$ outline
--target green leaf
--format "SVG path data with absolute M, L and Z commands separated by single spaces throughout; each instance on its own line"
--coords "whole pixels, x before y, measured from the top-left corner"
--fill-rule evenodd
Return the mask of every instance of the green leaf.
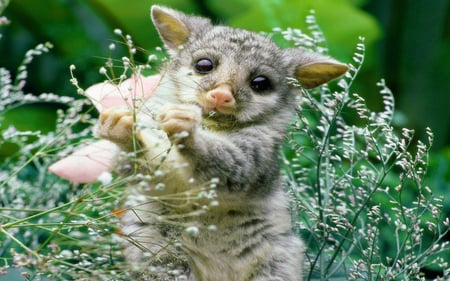
M 285 28 L 289 27 L 294 28 L 298 28 L 307 33 L 305 19 L 312 9 L 315 11 L 317 20 L 327 39 L 329 45 L 332 46 L 331 54 L 339 58 L 350 58 L 353 52 L 359 37 L 363 36 L 367 45 L 373 43 L 381 34 L 380 28 L 374 17 L 363 11 L 357 7 L 348 0 L 302 0 L 304 1 L 290 0 L 281 1 L 275 0 L 268 1 L 248 1 L 246 5 L 252 7 L 246 9 L 242 12 L 230 18 L 229 21 L 232 26 L 240 27 L 256 31 L 264 31 L 269 32 L 275 27 Z

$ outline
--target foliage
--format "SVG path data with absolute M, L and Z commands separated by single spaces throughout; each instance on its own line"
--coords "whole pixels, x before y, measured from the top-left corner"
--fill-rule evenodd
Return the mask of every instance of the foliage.
M 412 131 L 404 129 L 399 134 L 391 125 L 394 108 L 393 95 L 382 80 L 378 85 L 385 107 L 380 113 L 371 111 L 359 95 L 350 93 L 365 56 L 365 46 L 361 41 L 354 56 L 355 65 L 344 79 L 338 83 L 339 90 L 333 91 L 327 86 L 311 91 L 301 90 L 302 98 L 297 116 L 292 125 L 284 155 L 287 189 L 293 198 L 294 221 L 297 229 L 308 244 L 307 264 L 309 280 L 330 280 L 335 277 L 344 280 L 424 280 L 423 269 L 431 265 L 441 270 L 441 281 L 449 277 L 448 263 L 441 254 L 449 251 L 449 244 L 442 239 L 449 231 L 449 222 L 442 210 L 442 201 L 434 196 L 431 188 L 424 184 L 427 172 L 429 151 L 433 136 L 429 130 L 426 144 L 419 142 L 414 148 Z M 0 166 L 0 273 L 12 274 L 11 268 L 18 268 L 26 280 L 129 280 L 119 246 L 120 236 L 115 229 L 123 195 L 123 178 L 117 176 L 102 183 L 73 185 L 47 173 L 48 166 L 91 138 L 91 126 L 95 121 L 90 104 L 87 100 L 44 93 L 39 95 L 26 94 L 24 90 L 29 74 L 27 67 L 34 57 L 48 51 L 51 45 L 43 44 L 27 52 L 13 80 L 11 71 L 0 67 L 0 118 L 14 109 L 31 104 L 58 104 L 56 128 L 45 133 L 35 130 L 22 130 L 12 126 L 2 128 L 1 146 L 14 145 L 15 151 Z M 295 29 L 278 29 L 274 32 L 297 46 L 303 46 L 325 54 L 328 50 L 322 34 L 313 17 L 309 16 L 307 20 L 312 36 Z M 130 73 L 130 59 L 124 58 L 117 60 L 107 60 L 99 73 L 104 74 L 119 67 L 119 78 Z M 130 36 L 123 36 L 131 58 L 135 51 Z M 131 64 L 132 71 L 141 68 Z M 72 83 L 78 85 L 78 81 L 72 78 Z
M 184 11 L 207 16 L 217 22 L 252 30 L 269 32 L 274 25 L 282 28 L 295 27 L 305 29 L 304 18 L 310 9 L 316 10 L 318 19 L 327 37 L 331 54 L 344 62 L 351 59 L 351 51 L 359 35 L 364 35 L 367 48 L 364 68 L 359 74 L 360 79 L 354 80 L 354 87 L 375 110 L 382 110 L 382 104 L 373 85 L 382 77 L 395 93 L 397 107 L 395 125 L 415 128 L 417 137 L 425 138 L 425 127 L 430 126 L 436 136 L 433 150 L 437 151 L 449 143 L 450 130 L 447 106 L 450 102 L 450 84 L 448 80 L 450 68 L 449 55 L 450 38 L 446 23 L 449 17 L 448 0 L 419 0 L 409 3 L 404 1 L 350 0 L 270 0 L 266 1 L 252 0 L 149 0 L 128 2 L 119 0 L 47 0 L 43 6 L 39 0 L 12 1 L 5 13 L 14 24 L 2 29 L 4 39 L 0 47 L 0 53 L 9 55 L 0 57 L 0 65 L 13 70 L 25 51 L 40 42 L 58 42 L 53 52 L 34 62 L 30 67 L 35 74 L 29 78 L 26 91 L 35 92 L 45 89 L 71 96 L 77 96 L 68 82 L 70 78 L 66 70 L 70 64 L 75 64 L 80 71 L 77 75 L 82 85 L 90 85 L 102 79 L 96 68 L 109 54 L 108 46 L 114 39 L 111 32 L 115 27 L 133 35 L 136 45 L 152 50 L 161 43 L 150 24 L 148 11 L 151 4 L 167 5 Z M 41 114 L 51 115 L 53 107 L 40 109 Z M 36 119 L 23 114 L 30 124 L 37 123 Z
M 113 242 L 115 218 L 111 212 L 116 206 L 121 194 L 121 189 L 106 185 L 74 186 L 57 178 L 47 172 L 48 166 L 74 149 L 73 145 L 90 134 L 91 129 L 85 125 L 86 121 L 92 119 L 85 107 L 88 101 L 49 93 L 36 95 L 23 92 L 29 73 L 27 67 L 35 57 L 47 52 L 52 46 L 48 42 L 28 51 L 13 78 L 10 71 L 0 67 L 0 121 L 9 113 L 18 108 L 25 107 L 31 104 L 63 104 L 66 110 L 59 109 L 56 128 L 46 133 L 36 130 L 19 129 L 12 125 L 2 128 L 0 146 L 15 147 L 15 152 L 0 165 L 0 275 L 10 272 L 7 280 L 48 280 L 42 276 L 49 276 L 58 280 L 82 279 L 84 275 L 103 277 L 107 271 L 109 278 L 114 275 L 113 269 L 115 260 L 110 257 L 120 256 L 118 244 Z M 22 277 L 14 275 L 10 267 L 19 269 Z
M 285 159 L 288 181 L 288 189 L 293 196 L 298 230 L 307 237 L 309 273 L 308 279 L 329 280 L 341 276 L 348 280 L 425 280 L 422 269 L 434 265 L 444 271 L 441 281 L 449 279 L 448 260 L 449 242 L 443 240 L 450 230 L 450 221 L 443 211 L 443 199 L 434 197 L 431 188 L 424 184 L 433 134 L 427 129 L 428 139 L 426 145 L 419 140 L 413 154 L 413 131 L 404 128 L 399 136 L 391 124 L 394 114 L 394 98 L 382 79 L 378 84 L 384 105 L 383 112 L 372 112 L 358 94 L 351 94 L 351 86 L 361 68 L 364 59 L 365 47 L 361 41 L 353 58 L 355 65 L 350 65 L 350 70 L 338 84 L 340 91 L 331 91 L 327 86 L 311 91 L 303 90 L 302 102 L 299 108 L 298 117 L 292 125 Z M 280 31 L 286 39 L 314 48 L 316 52 L 327 53 L 322 35 L 311 15 L 308 19 L 313 36 L 311 38 L 297 30 Z M 355 123 L 355 118 L 347 118 L 350 113 L 356 114 L 359 122 Z M 387 233 L 391 234 L 392 238 L 383 236 Z
M 72 64 L 76 65 L 78 70 L 77 77 L 82 85 L 91 85 L 103 79 L 96 68 L 111 54 L 108 46 L 112 43 L 121 44 L 112 33 L 112 29 L 119 28 L 126 34 L 132 34 L 136 45 L 144 47 L 151 52 L 161 44 L 157 34 L 151 24 L 149 16 L 149 7 L 153 4 L 166 5 L 189 13 L 202 14 L 212 18 L 214 22 L 222 22 L 237 27 L 259 31 L 270 32 L 272 27 L 304 26 L 304 14 L 313 7 L 324 11 L 319 13 L 326 34 L 333 34 L 330 42 L 334 47 L 333 55 L 344 61 L 351 56 L 350 51 L 356 37 L 352 34 L 366 34 L 368 44 L 372 44 L 380 33 L 379 28 L 372 17 L 345 0 L 336 5 L 334 0 L 327 0 L 330 4 L 315 4 L 323 1 L 300 1 L 306 4 L 301 6 L 297 0 L 269 1 L 252 1 L 236 0 L 229 2 L 210 0 L 206 1 L 188 0 L 150 0 L 129 2 L 118 0 L 82 0 L 78 1 L 46 0 L 45 6 L 38 0 L 11 1 L 5 13 L 14 24 L 0 28 L 5 38 L 0 45 L 0 53 L 9 55 L 0 57 L 0 65 L 10 69 L 16 68 L 24 52 L 40 42 L 57 42 L 53 51 L 28 66 L 35 75 L 29 76 L 25 91 L 38 92 L 44 89 L 63 95 L 76 97 L 76 93 L 68 82 L 70 78 L 67 68 Z M 29 117 L 26 110 L 19 113 L 27 123 L 44 130 L 52 130 L 55 122 L 38 122 L 38 118 Z M 52 106 L 45 108 L 37 108 L 42 115 L 53 116 L 54 110 Z M 274 5 L 277 13 L 267 14 L 263 3 Z M 140 62 L 145 62 L 147 57 L 138 52 L 135 58 Z M 336 22 L 347 25 L 341 30 L 329 30 L 337 27 Z M 119 56 L 127 56 L 126 52 L 118 49 L 114 52 Z M 6 115 L 6 121 L 16 122 Z M 282 17 L 282 23 L 273 21 Z M 8 151 L 2 150 L 0 155 L 5 155 Z M 26 109 L 36 110 L 36 105 Z M 340 13 L 334 13 L 337 8 Z

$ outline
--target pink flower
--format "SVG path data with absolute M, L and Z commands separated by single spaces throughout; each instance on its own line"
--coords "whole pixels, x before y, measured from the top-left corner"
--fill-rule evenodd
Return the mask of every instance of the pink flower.
M 115 156 L 118 149 L 114 143 L 106 140 L 100 140 L 88 145 L 80 147 L 70 155 L 56 162 L 49 167 L 49 171 L 63 178 L 75 183 L 87 183 L 96 181 L 99 176 L 104 173 L 110 171 Z M 160 79 L 160 75 L 148 76 L 150 77 L 138 76 L 133 76 L 118 85 L 116 85 L 108 81 L 91 86 L 85 91 L 86 95 L 93 103 L 99 112 L 112 107 L 120 107 L 127 106 L 132 110 L 135 101 L 144 101 L 151 96 L 158 85 Z
M 86 96 L 93 102 L 99 112 L 101 112 L 105 109 L 117 106 L 128 106 L 131 110 L 133 107 L 133 99 L 143 101 L 152 95 L 160 80 L 160 75 L 148 76 L 150 77 L 138 76 L 137 79 L 134 75 L 129 79 L 125 80 L 118 85 L 116 85 L 108 81 L 96 84 L 88 88 L 85 92 Z

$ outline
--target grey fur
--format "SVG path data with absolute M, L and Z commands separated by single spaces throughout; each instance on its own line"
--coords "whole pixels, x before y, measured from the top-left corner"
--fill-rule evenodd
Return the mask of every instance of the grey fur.
M 282 189 L 278 155 L 295 103 L 295 90 L 288 85 L 286 77 L 293 77 L 299 72 L 308 74 L 318 72 L 314 82 L 325 83 L 331 78 L 320 78 L 321 70 L 334 78 L 342 74 L 345 67 L 332 59 L 312 54 L 302 49 L 281 50 L 271 41 L 263 36 L 248 31 L 222 26 L 212 26 L 207 19 L 189 16 L 171 9 L 156 6 L 152 7 L 152 19 L 172 57 L 162 73 L 162 79 L 154 97 L 145 102 L 138 115 L 137 140 L 143 150 L 136 162 L 142 174 L 151 176 L 146 185 L 130 184 L 122 231 L 129 242 L 125 248 L 125 256 L 135 271 L 137 280 L 260 281 L 296 281 L 301 280 L 304 248 L 301 240 L 292 232 L 288 200 Z M 102 113 L 97 135 L 115 142 L 124 150 L 131 151 L 133 121 L 129 112 L 114 109 Z M 212 114 L 206 107 L 205 95 L 221 85 L 231 90 L 235 104 Z M 259 74 L 270 78 L 271 88 L 258 94 L 250 86 L 250 81 Z M 196 73 L 193 66 L 200 58 L 208 58 L 214 62 L 214 70 L 206 74 Z M 208 206 L 208 199 L 197 199 L 200 192 L 213 194 L 218 206 Z M 200 230 L 193 233 L 185 230 L 188 225 L 194 225 Z M 177 133 L 189 132 L 187 136 L 176 138 Z M 212 178 L 216 187 L 209 191 Z M 208 226 L 214 226 L 216 230 L 207 230 Z M 313 69 L 317 62 L 319 70 Z M 294 77 L 301 81 L 303 77 Z

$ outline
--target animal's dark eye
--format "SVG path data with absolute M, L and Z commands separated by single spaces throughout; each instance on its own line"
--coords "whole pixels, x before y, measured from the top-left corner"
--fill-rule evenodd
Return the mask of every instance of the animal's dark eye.
M 253 78 L 250 82 L 250 87 L 256 92 L 263 92 L 271 89 L 272 87 L 270 80 L 265 76 L 261 75 Z
M 210 59 L 206 58 L 202 58 L 197 61 L 194 66 L 196 71 L 201 74 L 205 74 L 210 72 L 213 70 L 214 66 L 214 64 Z

